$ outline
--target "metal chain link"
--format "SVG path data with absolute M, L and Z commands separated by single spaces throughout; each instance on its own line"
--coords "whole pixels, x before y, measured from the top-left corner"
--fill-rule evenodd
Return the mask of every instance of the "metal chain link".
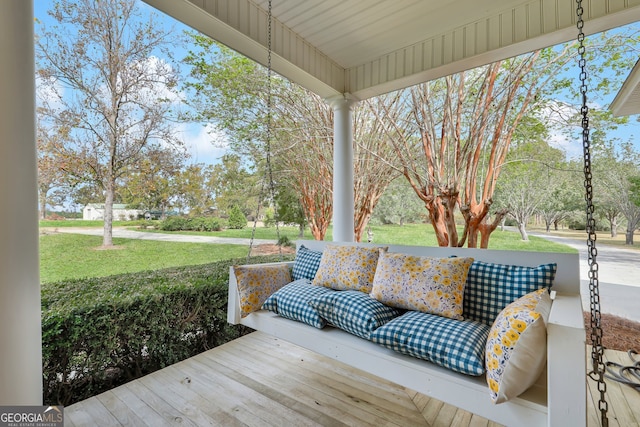
M 589 121 L 587 99 L 587 77 L 585 39 L 582 0 L 576 0 L 577 4 L 576 10 L 579 48 L 580 92 L 582 96 L 581 117 L 584 164 L 584 178 L 587 225 L 586 223 L 588 254 L 590 302 L 590 323 L 592 348 L 591 352 L 592 370 L 588 374 L 591 379 L 596 381 L 600 396 L 598 407 L 601 414 L 601 426 L 608 427 L 608 404 L 606 400 L 606 384 L 604 380 L 605 368 L 603 360 L 604 348 L 602 344 L 602 330 L 597 257 L 595 224 L 593 198 Z
M 268 0 L 267 29 L 267 86 L 266 90 L 267 94 L 267 106 L 265 147 L 266 155 L 266 164 L 267 180 L 271 199 L 275 206 L 275 184 L 273 178 L 271 159 L 272 119 L 272 0 Z M 259 216 L 260 208 L 264 194 L 265 186 L 265 182 L 262 181 L 256 214 L 252 231 L 247 258 L 248 263 L 254 242 L 257 225 L 257 220 Z M 280 243 L 280 234 L 279 223 L 276 218 L 276 233 L 280 260 L 282 260 L 283 255 Z

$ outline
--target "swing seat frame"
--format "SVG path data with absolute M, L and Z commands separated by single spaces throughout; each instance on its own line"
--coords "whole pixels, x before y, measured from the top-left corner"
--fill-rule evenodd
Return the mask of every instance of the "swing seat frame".
M 586 426 L 586 359 L 585 334 L 580 287 L 579 254 L 502 251 L 479 249 L 403 246 L 390 245 L 389 251 L 421 256 L 444 257 L 455 256 L 470 256 L 479 261 L 528 266 L 534 266 L 550 262 L 556 262 L 558 267 L 552 290 L 553 303 L 547 326 L 547 368 L 535 384 L 519 397 L 497 405 L 491 403 L 485 378 L 456 373 L 423 360 L 400 354 L 336 328 L 317 329 L 302 323 L 283 318 L 274 313 L 261 310 L 241 319 L 236 277 L 230 268 L 228 322 L 234 324 L 241 324 L 295 344 L 493 421 L 509 426 Z M 298 241 L 298 247 L 303 244 L 309 249 L 322 251 L 327 242 L 315 241 Z M 370 247 L 374 245 L 357 243 L 338 243 Z

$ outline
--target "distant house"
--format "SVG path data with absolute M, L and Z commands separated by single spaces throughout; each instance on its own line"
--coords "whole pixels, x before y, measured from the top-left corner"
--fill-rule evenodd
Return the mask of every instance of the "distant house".
M 127 204 L 113 204 L 113 219 L 117 221 L 128 220 L 134 220 L 144 213 L 144 211 L 136 209 L 127 209 Z M 91 203 L 83 208 L 83 220 L 104 220 L 104 204 L 100 203 Z

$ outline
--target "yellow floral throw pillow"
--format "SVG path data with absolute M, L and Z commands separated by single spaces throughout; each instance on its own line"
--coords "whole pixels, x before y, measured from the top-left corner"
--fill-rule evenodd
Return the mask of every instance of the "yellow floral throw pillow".
M 374 277 L 379 254 L 378 248 L 371 248 L 346 245 L 327 245 L 324 250 L 321 258 L 319 267 L 313 280 L 313 285 L 319 286 L 323 286 L 337 290 L 356 290 L 368 293 L 370 292 Z
M 473 262 L 473 258 L 441 258 L 423 257 L 389 252 L 380 249 L 380 255 L 371 293 L 372 297 L 385 304 L 397 308 L 408 309 L 455 319 L 462 320 L 463 301 L 464 289 L 469 268 Z
M 234 271 L 236 278 L 241 310 L 242 319 L 252 312 L 260 310 L 265 300 L 272 294 L 291 281 L 290 269 L 288 265 L 284 264 L 261 265 L 257 264 L 255 265 L 233 266 Z
M 486 355 L 485 360 L 491 400 L 495 403 L 501 403 L 518 396 L 534 384 L 542 372 L 546 362 L 547 340 L 546 324 L 551 306 L 551 300 L 547 289 L 543 288 L 522 297 L 505 307 L 495 320 L 489 334 L 486 346 Z

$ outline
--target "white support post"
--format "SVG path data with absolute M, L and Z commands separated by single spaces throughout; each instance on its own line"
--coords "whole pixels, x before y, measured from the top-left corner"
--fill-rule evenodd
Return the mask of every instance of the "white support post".
M 35 132 L 34 10 L 32 0 L 0 0 L 0 118 L 0 199 L 2 204 L 0 214 L 0 405 L 42 405 L 42 381 L 41 304 L 39 280 L 37 178 Z
M 333 108 L 334 114 L 334 154 L 333 177 L 333 242 L 354 242 L 354 181 L 353 162 L 354 156 L 353 151 L 353 130 L 352 107 L 354 100 L 345 95 L 327 100 Z

